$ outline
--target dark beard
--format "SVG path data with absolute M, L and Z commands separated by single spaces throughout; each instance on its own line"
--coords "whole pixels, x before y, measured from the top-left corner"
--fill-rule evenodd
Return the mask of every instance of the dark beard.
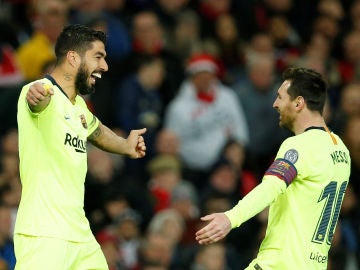
M 77 90 L 81 95 L 85 95 L 90 94 L 95 92 L 95 88 L 93 85 L 89 85 L 88 83 L 88 79 L 90 76 L 90 75 L 87 71 L 83 62 L 79 68 L 79 69 L 75 79 L 75 87 Z
M 279 125 L 280 127 L 293 133 L 294 133 L 292 124 L 288 123 L 279 123 Z

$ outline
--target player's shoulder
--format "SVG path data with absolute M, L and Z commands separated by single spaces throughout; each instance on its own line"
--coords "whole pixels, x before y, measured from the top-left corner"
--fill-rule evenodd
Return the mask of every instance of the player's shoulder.
M 291 136 L 285 139 L 281 145 L 281 148 L 297 147 L 301 146 L 304 142 L 304 137 L 298 135 L 296 136 Z
M 279 149 L 277 156 L 277 158 L 280 158 L 288 160 L 294 163 L 298 160 L 299 154 L 299 153 L 301 150 L 301 145 L 295 137 L 297 136 L 293 136 L 284 140 Z
M 30 88 L 30 86 L 34 84 L 39 82 L 42 83 L 51 83 L 48 79 L 44 78 L 40 78 L 42 79 L 39 79 L 28 82 L 24 85 L 23 85 L 22 89 L 26 89 Z
M 278 150 L 278 155 L 295 163 L 297 159 L 301 156 L 308 155 L 309 149 L 311 149 L 311 146 L 309 142 L 309 138 L 302 133 L 302 134 L 291 136 L 285 139 L 281 145 L 279 151 Z
M 303 133 L 293 136 L 286 138 L 283 143 L 285 145 L 293 144 L 291 145 L 296 145 L 304 147 L 308 147 L 306 146 L 312 147 L 312 145 L 316 145 L 323 141 L 324 141 L 325 138 L 329 138 L 329 134 L 327 132 L 320 129 L 314 128 L 315 129 L 310 129 Z
M 52 87 L 56 86 L 49 78 L 45 77 L 43 78 L 42 78 L 28 82 L 27 84 L 23 85 L 22 90 L 22 91 L 26 90 L 24 91 L 28 90 L 31 86 L 32 85 L 36 83 L 40 83 L 44 85 L 48 85 Z

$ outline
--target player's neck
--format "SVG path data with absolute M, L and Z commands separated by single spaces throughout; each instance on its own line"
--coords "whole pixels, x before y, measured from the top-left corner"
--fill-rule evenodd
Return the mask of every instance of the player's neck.
M 76 94 L 77 96 L 75 89 L 75 77 L 74 75 L 59 67 L 59 68 L 54 69 L 54 71 L 50 74 L 66 94 L 71 102 L 74 104 L 75 102 Z
M 311 127 L 321 127 L 325 128 L 326 124 L 324 118 L 318 113 L 312 112 L 308 112 L 310 113 L 304 114 L 299 117 L 294 125 L 294 130 L 293 130 L 296 136 L 297 135 L 303 133 L 305 130 Z

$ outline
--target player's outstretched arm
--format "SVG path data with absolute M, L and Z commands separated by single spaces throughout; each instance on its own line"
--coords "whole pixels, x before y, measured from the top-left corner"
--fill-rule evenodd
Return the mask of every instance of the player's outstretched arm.
M 196 240 L 201 244 L 210 244 L 218 241 L 224 238 L 231 230 L 233 228 L 239 227 L 242 223 L 248 220 L 260 212 L 272 202 L 276 199 L 278 195 L 285 191 L 287 185 L 281 180 L 273 175 L 265 179 L 241 200 L 231 209 L 223 213 L 216 213 L 205 216 L 200 219 L 203 221 L 210 222 L 204 227 L 195 233 Z
M 100 123 L 98 127 L 88 138 L 89 141 L 96 146 L 105 151 L 129 156 L 131 158 L 143 158 L 146 154 L 146 147 L 144 139 L 142 135 L 146 132 L 146 128 L 131 131 L 126 139 L 119 136 L 110 129 L 101 123 Z
M 28 104 L 31 111 L 35 113 L 38 113 L 45 109 L 48 104 L 49 104 L 51 97 L 54 93 L 52 87 L 51 89 L 51 85 L 45 85 L 39 82 L 36 82 L 30 86 L 28 91 L 26 95 L 26 99 Z
M 197 240 L 199 244 L 209 244 L 214 243 L 222 239 L 231 231 L 232 227 L 229 218 L 223 213 L 215 213 L 213 214 L 207 215 L 201 218 L 202 221 L 209 222 L 205 227 L 196 232 L 196 240 Z

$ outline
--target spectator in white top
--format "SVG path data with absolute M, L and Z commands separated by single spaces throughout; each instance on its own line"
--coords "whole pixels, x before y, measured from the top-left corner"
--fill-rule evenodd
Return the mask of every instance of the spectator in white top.
M 164 124 L 165 128 L 174 131 L 178 136 L 180 141 L 179 154 L 184 164 L 184 169 L 185 178 L 192 181 L 200 189 L 206 180 L 206 175 L 211 167 L 219 157 L 221 150 L 229 138 L 235 139 L 245 146 L 248 141 L 248 129 L 243 110 L 240 103 L 233 90 L 222 84 L 217 77 L 218 67 L 215 60 L 211 55 L 205 54 L 195 54 L 190 58 L 186 67 L 188 78 L 183 82 L 177 95 L 168 106 L 166 111 Z

